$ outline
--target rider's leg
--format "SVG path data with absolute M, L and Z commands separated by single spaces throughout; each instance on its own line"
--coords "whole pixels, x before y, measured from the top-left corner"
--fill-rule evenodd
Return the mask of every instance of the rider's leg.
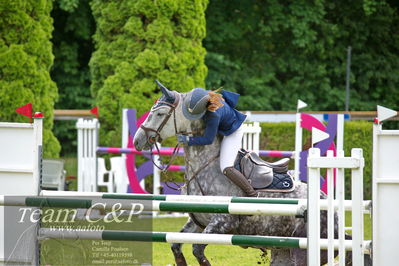
M 247 196 L 252 197 L 258 196 L 257 195 L 257 193 L 242 173 L 233 167 L 226 167 L 223 172 L 223 174 L 229 178 L 232 182 L 243 190 Z
M 241 145 L 242 138 L 243 134 L 242 128 L 241 127 L 229 136 L 225 136 L 221 143 L 220 160 L 220 164 L 221 170 L 225 176 L 227 176 L 233 183 L 239 187 L 245 192 L 247 196 L 254 197 L 252 196 L 257 196 L 257 192 L 253 188 L 245 177 L 241 172 L 234 168 L 234 162 Z

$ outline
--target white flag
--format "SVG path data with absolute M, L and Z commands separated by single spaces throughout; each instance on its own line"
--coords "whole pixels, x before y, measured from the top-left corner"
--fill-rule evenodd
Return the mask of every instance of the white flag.
M 299 99 L 298 98 L 297 105 L 297 109 L 298 111 L 303 108 L 307 106 L 307 104 L 301 100 Z
M 314 127 L 312 127 L 312 146 L 316 143 L 317 143 L 326 139 L 329 138 L 329 134 Z
M 385 120 L 395 116 L 397 115 L 397 112 L 395 111 L 382 106 L 377 105 L 377 111 L 378 121 L 379 123 Z

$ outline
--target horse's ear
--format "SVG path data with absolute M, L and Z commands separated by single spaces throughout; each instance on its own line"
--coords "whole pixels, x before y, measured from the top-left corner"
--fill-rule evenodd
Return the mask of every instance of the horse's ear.
M 174 99 L 174 93 L 169 90 L 157 80 L 156 81 L 156 82 L 161 91 L 166 98 L 170 99 Z

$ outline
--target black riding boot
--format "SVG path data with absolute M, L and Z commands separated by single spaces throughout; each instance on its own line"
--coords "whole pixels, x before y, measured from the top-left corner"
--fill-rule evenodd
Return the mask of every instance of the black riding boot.
M 228 167 L 224 169 L 223 174 L 229 178 L 232 182 L 243 190 L 247 196 L 252 197 L 256 197 L 258 194 L 250 184 L 243 174 L 239 171 L 233 167 Z

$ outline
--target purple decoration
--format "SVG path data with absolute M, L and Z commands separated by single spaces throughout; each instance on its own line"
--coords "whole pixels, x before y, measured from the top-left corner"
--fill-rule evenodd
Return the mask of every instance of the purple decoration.
M 143 163 L 136 169 L 137 175 L 139 182 L 144 179 L 148 176 L 153 174 L 153 166 L 152 161 L 147 161 Z
M 168 185 L 166 185 L 166 182 L 161 182 L 162 190 L 163 190 L 163 194 L 174 195 L 180 195 L 181 193 L 181 191 L 179 190 L 177 190 L 179 187 L 184 185 L 184 183 L 176 182 L 176 184 L 171 182 L 168 182 Z M 175 188 L 175 189 L 169 188 L 171 187 Z M 178 187 L 175 185 L 178 184 Z
M 333 148 L 335 150 L 334 140 L 336 136 L 337 132 L 337 121 L 338 115 L 336 114 L 329 114 L 329 121 L 326 127 L 325 132 L 329 133 L 329 138 L 322 141 L 318 143 L 313 147 L 317 148 L 321 149 L 320 150 L 321 155 L 324 156 L 329 148 Z M 300 172 L 299 179 L 305 182 L 307 182 L 307 166 L 308 150 L 305 150 L 300 152 Z M 307 121 L 307 122 L 320 129 L 320 124 L 323 124 L 319 121 L 316 122 L 313 120 L 309 121 Z M 321 177 L 321 187 L 323 187 L 324 180 L 325 179 Z M 319 123 L 319 125 L 316 124 Z

